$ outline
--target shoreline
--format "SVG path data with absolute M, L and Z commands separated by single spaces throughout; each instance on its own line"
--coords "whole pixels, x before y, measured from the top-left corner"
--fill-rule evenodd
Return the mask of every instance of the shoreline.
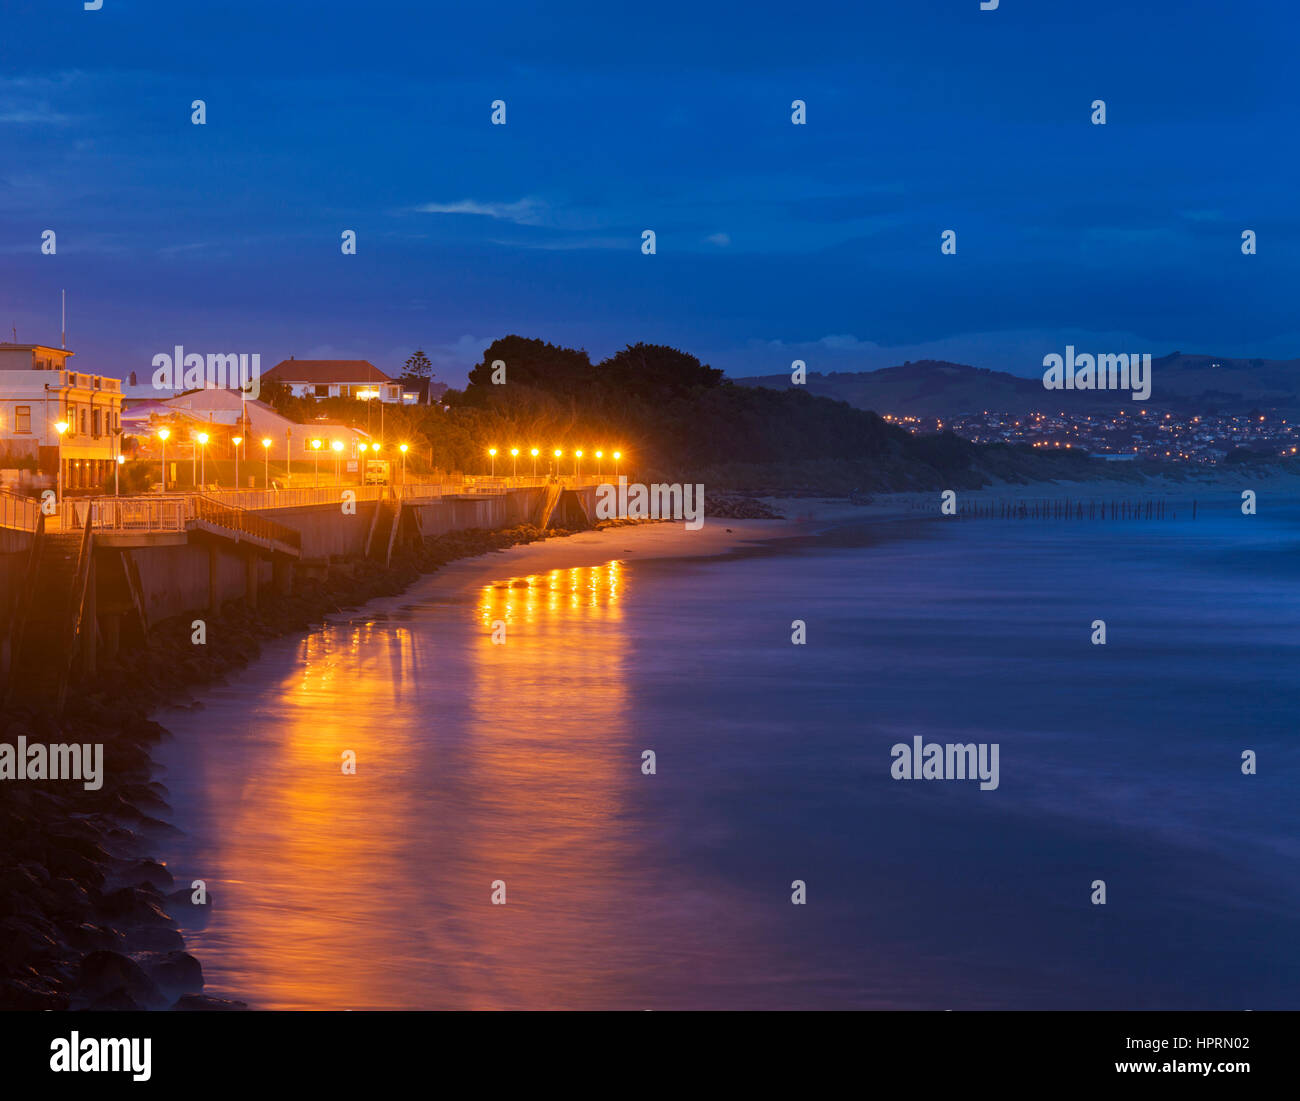
M 252 609 L 233 603 L 207 619 L 207 643 L 200 648 L 190 641 L 190 615 L 156 623 L 142 645 L 104 663 L 83 694 L 70 698 L 63 717 L 14 709 L 3 716 L 0 742 L 103 744 L 102 787 L 90 792 L 77 781 L 39 780 L 4 786 L 0 815 L 0 1009 L 57 1010 L 223 1010 L 248 1008 L 246 1003 L 203 996 L 202 963 L 188 952 L 180 928 L 201 927 L 217 898 L 209 896 L 198 910 L 189 886 L 179 885 L 156 855 L 162 840 L 173 834 L 167 788 L 157 780 L 152 748 L 173 735 L 160 721 L 195 705 L 195 695 L 257 660 L 263 643 L 310 632 L 320 625 L 385 600 L 403 599 L 419 584 L 464 585 L 466 577 L 527 561 L 531 568 L 565 568 L 580 560 L 607 561 L 621 552 L 652 558 L 721 554 L 784 529 L 789 536 L 808 533 L 800 522 L 709 518 L 698 533 L 685 533 L 680 523 L 619 522 L 586 532 L 542 531 L 529 525 L 497 531 L 473 529 L 429 539 L 420 548 L 400 549 L 386 569 L 361 561 L 335 562 L 327 579 L 300 582 L 293 594 Z
M 157 623 L 142 644 L 102 663 L 96 678 L 69 699 L 63 717 L 16 708 L 0 715 L 0 741 L 16 746 L 83 744 L 104 747 L 100 788 L 88 791 L 79 780 L 30 779 L 0 785 L 0 1010 L 245 1009 L 245 1003 L 206 997 L 200 962 L 188 952 L 180 928 L 201 925 L 215 899 L 210 897 L 184 923 L 176 919 L 194 904 L 190 886 L 178 885 L 156 855 L 162 840 L 173 834 L 167 788 L 157 780 L 152 748 L 173 735 L 154 716 L 193 705 L 195 692 L 225 679 L 258 658 L 263 642 L 309 631 L 329 617 L 380 598 L 397 596 L 453 561 L 519 544 L 563 540 L 569 531 L 545 532 L 526 525 L 502 531 L 467 530 L 429 540 L 421 547 L 396 553 L 389 568 L 362 562 L 337 563 L 326 579 L 303 581 L 289 597 L 266 602 L 256 610 L 228 603 L 219 616 L 207 615 L 207 643 L 202 648 L 191 643 L 190 615 Z
M 527 525 L 504 531 L 459 531 L 398 551 L 387 569 L 361 561 L 335 563 L 326 579 L 300 581 L 291 596 L 267 601 L 257 610 L 229 603 L 218 617 L 208 616 L 208 645 L 192 645 L 189 616 L 157 624 L 143 644 L 106 663 L 87 691 L 71 699 L 63 720 L 14 710 L 4 715 L 0 741 L 103 743 L 103 788 L 88 792 L 75 782 L 41 780 L 3 786 L 0 824 L 0 1009 L 242 1009 L 246 1004 L 204 996 L 201 962 L 188 953 L 180 928 L 201 927 L 209 911 L 190 911 L 190 887 L 175 883 L 167 867 L 154 858 L 165 836 L 174 835 L 166 787 L 156 779 L 152 748 L 171 735 L 160 718 L 173 725 L 199 692 L 258 659 L 263 642 L 304 635 L 326 624 L 384 609 L 391 601 L 607 562 L 717 557 L 778 540 L 812 536 L 844 522 L 914 521 L 938 513 L 939 492 L 882 494 L 861 505 L 842 498 L 759 498 L 783 519 L 736 519 L 709 516 L 698 531 L 687 531 L 681 521 L 618 523 L 583 532 L 542 532 Z M 1294 492 L 1300 479 L 1257 480 L 1247 478 L 1193 484 L 1049 483 L 958 491 L 958 499 L 1144 496 L 1234 503 L 1239 488 Z

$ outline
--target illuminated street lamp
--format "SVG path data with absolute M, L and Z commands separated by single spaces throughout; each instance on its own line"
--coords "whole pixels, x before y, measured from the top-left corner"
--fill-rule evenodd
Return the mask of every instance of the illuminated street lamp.
M 531 449 L 531 454 L 533 462 L 533 467 L 532 471 L 535 478 L 536 474 L 537 459 L 539 454 L 539 449 L 535 447 Z
M 115 478 L 115 496 L 120 496 L 120 486 L 119 475 L 120 467 L 125 463 L 125 458 L 123 454 L 118 454 L 116 460 L 114 468 Z
M 319 452 L 323 442 L 318 438 L 311 439 L 311 446 L 313 450 L 315 459 L 314 483 L 315 487 L 319 485 Z
M 402 474 L 402 483 L 404 486 L 405 480 L 405 463 L 406 453 L 408 449 L 408 444 L 403 443 L 398 446 L 402 456 L 402 464 L 401 468 Z
M 497 449 L 493 447 L 488 449 L 488 454 L 489 452 L 491 463 L 491 476 L 495 478 L 495 456 L 497 453 Z
M 170 429 L 163 427 L 159 429 L 157 434 L 162 442 L 161 450 L 162 462 L 161 460 L 162 487 L 164 493 L 166 490 L 166 475 L 165 448 L 166 442 L 170 435 Z
M 603 466 L 602 459 L 603 461 L 603 450 L 597 450 L 595 454 L 597 461 L 597 474 L 598 478 L 602 476 Z
M 200 467 L 200 484 L 206 484 L 206 473 L 205 469 L 206 455 L 206 445 L 209 439 L 208 434 L 201 432 L 197 434 L 196 439 L 200 447 L 201 464 Z
M 231 441 L 234 446 L 234 483 L 237 490 L 240 486 L 239 477 L 239 448 L 244 439 L 240 436 L 234 436 Z
M 56 490 L 56 503 L 61 511 L 63 476 L 62 454 L 61 450 L 63 437 L 71 425 L 66 421 L 59 421 L 54 425 L 58 436 L 58 453 L 57 464 L 58 470 Z
M 335 462 L 336 466 L 335 477 L 335 484 L 341 484 L 341 468 L 340 466 L 341 454 L 345 445 L 339 440 L 335 440 L 331 442 L 331 447 L 335 454 Z
M 615 472 L 616 480 L 618 477 L 618 472 L 619 462 L 621 458 L 621 451 L 613 451 L 613 457 L 615 464 Z
M 555 460 L 555 465 L 554 469 L 557 477 L 559 474 L 559 461 L 562 455 L 562 449 L 557 448 L 553 452 Z
M 519 448 L 511 448 L 510 453 L 512 457 L 512 478 L 517 477 L 517 458 L 519 454 Z
M 580 477 L 580 462 L 583 452 L 581 449 L 575 451 L 575 478 Z
M 264 489 L 270 489 L 269 470 L 269 452 L 272 445 L 272 439 L 268 437 L 262 439 L 261 443 L 264 449 L 264 462 L 265 466 L 264 477 Z

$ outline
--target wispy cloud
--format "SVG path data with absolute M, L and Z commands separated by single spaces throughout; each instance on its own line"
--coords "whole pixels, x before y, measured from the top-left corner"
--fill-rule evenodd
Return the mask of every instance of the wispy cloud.
M 67 72 L 41 77 L 0 77 L 0 124 L 61 126 L 74 122 L 74 116 L 53 106 L 53 100 L 75 98 L 75 89 L 80 77 L 80 73 Z
M 0 124 L 18 124 L 63 125 L 71 121 L 71 117 L 50 108 L 46 105 L 38 105 L 32 107 L 0 106 Z
M 546 204 L 536 198 L 525 198 L 509 203 L 480 202 L 471 198 L 448 203 L 431 202 L 417 206 L 415 210 L 420 213 L 484 216 L 526 226 L 539 226 L 545 224 Z

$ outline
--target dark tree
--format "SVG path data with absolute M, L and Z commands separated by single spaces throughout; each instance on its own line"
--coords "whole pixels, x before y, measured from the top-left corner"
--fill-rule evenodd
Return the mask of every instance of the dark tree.
M 539 390 L 555 396 L 576 397 L 589 393 L 594 379 L 594 371 L 586 352 L 558 346 L 540 340 L 511 335 L 495 341 L 485 350 L 482 361 L 469 372 L 465 396 L 471 404 L 478 404 L 485 398 L 518 393 L 522 390 Z M 492 384 L 495 362 L 504 364 L 505 385 Z
M 405 361 L 405 371 L 408 376 L 418 379 L 430 378 L 432 374 L 432 363 L 422 349 L 418 349 Z

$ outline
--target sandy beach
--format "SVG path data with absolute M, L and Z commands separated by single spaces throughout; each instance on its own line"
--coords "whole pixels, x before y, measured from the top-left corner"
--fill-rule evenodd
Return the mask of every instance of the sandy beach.
M 930 513 L 939 518 L 939 492 L 878 494 L 867 504 L 854 504 L 844 498 L 768 497 L 760 499 L 784 518 L 778 520 L 707 518 L 698 530 L 688 530 L 683 522 L 659 522 L 622 526 L 514 546 L 454 561 L 416 584 L 422 592 L 446 591 L 491 581 L 507 581 L 553 570 L 597 565 L 613 560 L 640 560 L 719 556 L 738 548 L 775 539 L 807 536 L 844 521 L 916 520 Z M 1057 500 L 1168 499 L 1172 501 L 1197 501 L 1204 506 L 1235 503 L 1242 489 L 1250 488 L 1261 494 L 1300 494 L 1300 477 L 1281 473 L 1260 477 L 1247 471 L 1218 469 L 1176 478 L 1155 478 L 1135 482 L 1122 479 L 1079 482 L 1062 481 L 996 485 L 958 492 L 958 509 L 963 502 Z

